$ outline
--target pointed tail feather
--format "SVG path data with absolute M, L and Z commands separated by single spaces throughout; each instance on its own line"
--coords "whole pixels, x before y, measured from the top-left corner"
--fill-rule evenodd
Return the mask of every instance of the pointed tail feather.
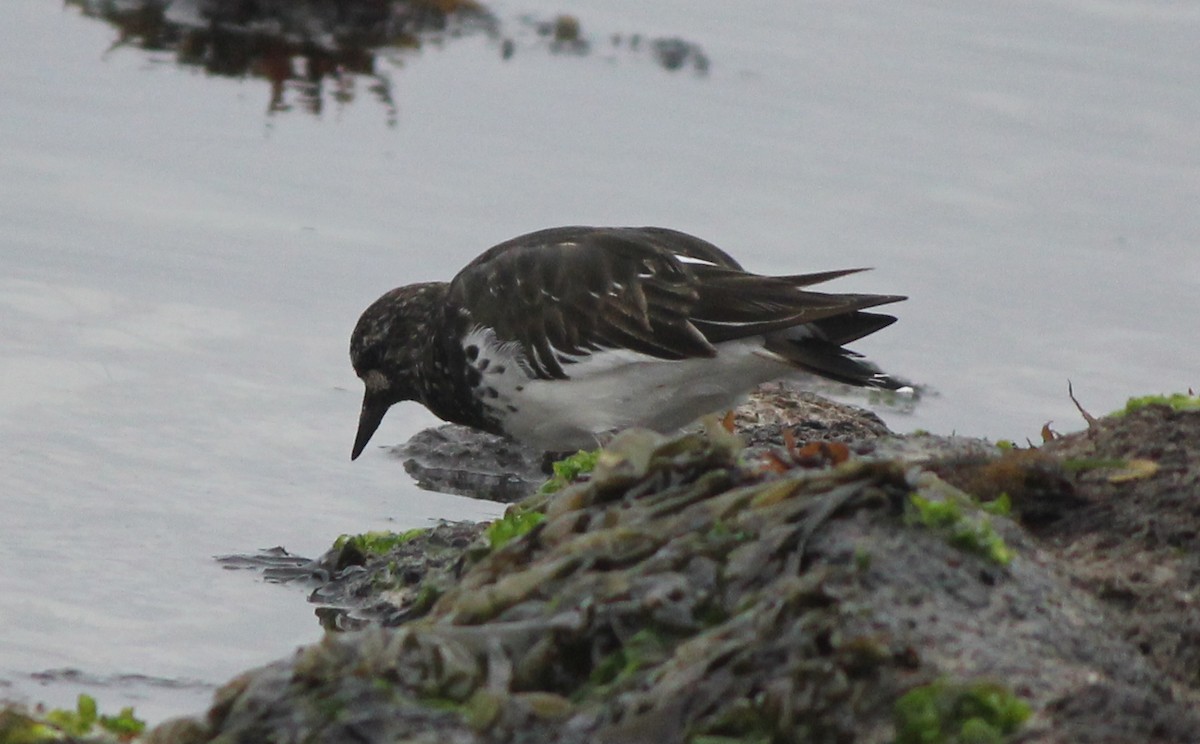
M 814 338 L 800 339 L 788 338 L 782 334 L 767 335 L 765 346 L 768 350 L 780 355 L 801 369 L 835 381 L 856 386 L 895 390 L 908 385 L 904 381 L 891 377 L 857 354 L 828 341 Z
M 837 318 L 856 315 L 859 310 L 905 300 L 905 296 L 860 294 L 829 294 L 801 291 L 787 286 L 785 296 L 764 296 L 764 292 L 740 293 L 727 287 L 715 288 L 706 286 L 692 311 L 690 321 L 713 343 L 767 333 L 791 327 L 802 327 L 808 324 L 818 325 L 821 321 L 832 320 L 834 327 L 840 327 Z M 871 332 L 863 331 L 856 338 Z M 890 317 L 864 314 L 870 317 Z
M 895 316 L 877 313 L 859 312 L 854 312 L 813 321 L 810 325 L 816 328 L 820 335 L 829 342 L 840 346 L 857 340 L 889 326 L 898 320 Z
M 771 277 L 790 284 L 797 287 L 803 287 L 821 283 L 853 274 L 871 270 L 867 267 L 846 269 L 804 274 Z

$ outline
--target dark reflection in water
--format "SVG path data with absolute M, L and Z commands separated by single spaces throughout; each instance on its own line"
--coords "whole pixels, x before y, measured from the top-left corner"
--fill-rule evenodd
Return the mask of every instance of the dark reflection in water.
M 579 19 L 566 14 L 550 20 L 522 16 L 507 33 L 488 8 L 472 0 L 63 0 L 87 16 L 103 19 L 118 30 L 110 50 L 129 45 L 149 51 L 174 53 L 177 64 L 199 68 L 212 75 L 262 78 L 270 83 L 269 114 L 299 109 L 319 116 L 329 99 L 339 106 L 355 101 L 362 80 L 367 93 L 385 109 L 389 125 L 396 124 L 397 110 L 390 76 L 376 68 L 380 54 L 394 61 L 429 44 L 441 45 L 463 37 L 483 35 L 499 48 L 499 58 L 507 60 L 523 49 L 540 50 L 558 55 L 586 56 L 603 47 L 609 59 L 617 54 L 647 56 L 664 69 L 706 75 L 710 62 L 698 46 L 678 38 L 647 39 L 638 34 L 612 34 L 603 45 L 584 34 Z

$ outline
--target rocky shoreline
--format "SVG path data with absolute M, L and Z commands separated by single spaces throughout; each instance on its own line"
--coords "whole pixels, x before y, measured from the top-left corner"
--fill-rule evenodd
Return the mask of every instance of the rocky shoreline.
M 313 564 L 289 569 L 312 582 L 328 633 L 323 641 L 225 684 L 206 716 L 167 721 L 143 736 L 148 742 L 697 742 L 1192 742 L 1200 728 L 1200 613 L 1200 412 L 1153 402 L 1094 422 L 1084 431 L 1023 448 L 963 438 L 891 434 L 869 413 L 774 389 L 737 417 L 740 439 L 712 421 L 706 431 L 672 438 L 636 431 L 619 435 L 599 456 L 587 479 L 519 501 L 497 525 L 448 524 L 399 536 L 346 539 Z

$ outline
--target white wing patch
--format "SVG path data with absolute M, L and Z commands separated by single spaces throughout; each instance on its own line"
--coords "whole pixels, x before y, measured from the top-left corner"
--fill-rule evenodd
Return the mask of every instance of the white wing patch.
M 675 259 L 681 263 L 695 265 L 718 266 L 716 262 L 681 253 L 672 253 Z

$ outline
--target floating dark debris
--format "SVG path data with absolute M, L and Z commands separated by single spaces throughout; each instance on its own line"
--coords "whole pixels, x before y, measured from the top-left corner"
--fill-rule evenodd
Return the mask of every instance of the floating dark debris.
M 391 79 L 378 59 L 382 56 L 395 63 L 429 45 L 482 35 L 498 47 L 500 59 L 508 60 L 525 48 L 583 57 L 599 47 L 585 32 L 579 17 L 564 14 L 551 19 L 521 18 L 512 33 L 504 33 L 497 18 L 483 5 L 472 0 L 173 0 L 64 0 L 87 16 L 104 20 L 118 30 L 110 50 L 126 47 L 174 55 L 174 62 L 219 76 L 260 78 L 270 83 L 269 114 L 299 109 L 319 116 L 328 104 L 347 105 L 360 97 L 358 78 L 369 81 L 361 88 L 384 108 L 390 124 L 397 123 L 397 110 Z M 638 43 L 621 44 L 622 35 L 611 34 L 611 49 L 653 60 L 660 67 L 673 71 L 689 69 L 702 76 L 709 68 L 708 58 L 697 45 L 677 38 L 655 39 L 648 44 L 649 53 Z

